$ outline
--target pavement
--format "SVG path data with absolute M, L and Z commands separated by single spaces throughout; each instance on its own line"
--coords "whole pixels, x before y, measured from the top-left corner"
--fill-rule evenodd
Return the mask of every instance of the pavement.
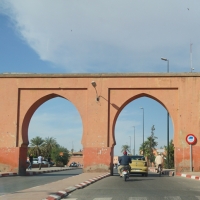
M 48 173 L 52 172 L 63 171 L 67 170 L 74 169 L 73 167 L 45 167 L 47 168 L 43 168 L 40 170 L 37 168 L 32 168 L 32 170 L 28 170 L 27 168 L 26 172 L 26 175 L 35 175 L 43 173 Z M 12 172 L 0 172 L 0 177 L 11 176 L 16 176 L 19 174 Z
M 5 200 L 3 199 L 10 200 L 22 199 L 37 200 L 58 200 L 63 198 L 67 196 L 73 191 L 79 189 L 81 189 L 97 181 L 107 177 L 111 175 L 108 173 L 83 173 L 78 175 L 67 178 L 62 180 L 31 188 L 15 192 L 16 193 L 10 194 L 6 194 L 2 196 L 0 196 L 0 200 Z M 172 169 L 164 169 L 163 172 L 165 175 L 174 176 L 180 176 L 185 178 L 189 178 L 197 180 L 200 180 L 200 172 L 186 172 L 182 173 L 176 172 Z M 70 167 L 62 167 L 64 168 L 56 167 L 51 167 L 49 168 L 44 168 L 41 170 L 37 169 L 39 168 L 34 168 L 31 170 L 27 170 L 27 175 L 36 175 L 42 173 L 47 173 L 59 171 L 75 169 L 76 168 Z M 15 176 L 18 174 L 10 172 L 4 173 L 0 172 L 0 177 L 11 176 Z M 156 168 L 149 168 L 149 171 L 154 172 Z
M 77 175 L 58 181 L 35 187 L 30 188 L 16 192 L 11 194 L 11 193 L 0 196 L 0 200 L 13 200 L 20 199 L 39 200 L 56 200 L 61 199 L 67 196 L 73 191 L 79 189 L 81 189 L 97 181 L 107 177 L 110 176 L 110 173 L 83 173 L 78 175 Z M 27 175 L 35 175 L 43 173 L 47 173 L 59 171 L 76 169 L 77 168 L 69 167 L 62 167 L 64 168 L 56 167 L 52 167 L 48 168 L 44 168 L 40 170 L 38 168 L 34 168 L 31 170 L 27 170 Z M 8 172 L 6 173 L 0 172 L 0 177 L 10 176 L 14 176 L 18 175 L 16 173 Z
M 185 178 L 189 178 L 197 180 L 200 180 L 200 172 L 175 172 L 175 170 L 173 169 L 163 169 L 163 173 L 164 175 L 175 176 L 180 176 Z M 154 172 L 156 172 L 155 167 L 149 167 L 149 171 Z

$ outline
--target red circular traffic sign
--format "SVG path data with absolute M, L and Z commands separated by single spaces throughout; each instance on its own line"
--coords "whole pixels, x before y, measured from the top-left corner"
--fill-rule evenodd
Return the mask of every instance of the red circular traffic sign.
M 197 142 L 197 138 L 192 134 L 188 134 L 186 137 L 186 142 L 191 145 L 195 144 Z

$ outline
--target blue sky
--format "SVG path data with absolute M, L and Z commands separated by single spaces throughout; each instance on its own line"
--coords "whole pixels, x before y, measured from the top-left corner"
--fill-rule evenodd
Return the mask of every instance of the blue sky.
M 193 66 L 193 73 L 200 71 L 200 42 L 199 38 L 200 32 L 200 14 L 199 10 L 200 2 L 195 0 L 185 1 L 179 0 L 175 1 L 171 0 L 165 1 L 156 0 L 148 1 L 144 0 L 136 1 L 126 0 L 128 1 L 112 0 L 108 1 L 86 0 L 79 1 L 75 0 L 44 1 L 36 0 L 32 1 L 16 0 L 0 0 L 0 58 L 1 62 L 0 73 L 84 73 L 141 72 L 156 72 L 165 73 L 167 69 L 167 62 L 160 60 L 161 56 L 169 59 L 169 71 L 174 73 L 185 72 L 190 72 Z M 80 117 L 75 107 L 68 101 L 57 98 L 45 103 L 37 110 L 32 118 L 29 129 L 29 139 L 38 135 L 46 137 L 50 136 L 55 137 L 61 145 L 78 150 L 82 148 L 81 144 L 82 126 Z M 150 135 L 152 124 L 156 127 L 155 134 L 158 138 L 158 147 L 166 145 L 166 110 L 154 100 L 146 98 L 141 98 L 132 102 L 124 108 L 118 119 L 115 131 L 117 144 L 115 150 L 115 154 L 120 154 L 121 145 L 130 143 L 130 136 L 133 149 L 133 126 L 135 126 L 136 140 L 136 154 L 142 141 L 142 111 L 139 107 L 145 107 L 145 137 Z M 173 138 L 173 128 L 170 120 L 170 138 Z M 191 65 L 190 48 L 192 42 L 192 65 Z

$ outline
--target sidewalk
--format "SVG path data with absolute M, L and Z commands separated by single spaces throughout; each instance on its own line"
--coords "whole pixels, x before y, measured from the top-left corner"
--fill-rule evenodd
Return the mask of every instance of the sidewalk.
M 180 176 L 185 178 L 189 178 L 197 180 L 200 180 L 200 172 L 175 172 L 175 170 L 173 169 L 163 169 L 163 173 L 164 175 L 175 176 Z M 149 171 L 154 172 L 156 172 L 155 167 L 149 167 Z
M 200 180 L 200 172 L 176 172 L 177 173 L 174 175 L 179 176 L 186 178 L 189 178 L 197 180 Z
M 58 181 L 50 183 L 19 191 L 16 192 L 11 194 L 6 194 L 2 196 L 0 196 L 0 200 L 13 200 L 20 199 L 39 200 L 55 200 L 60 199 L 66 196 L 71 192 L 77 189 L 80 189 L 85 187 L 93 183 L 106 177 L 110 176 L 110 174 L 108 173 L 82 173 L 82 174 L 74 176 Z M 51 172 L 47 168 L 42 170 L 44 173 Z M 38 173 L 42 172 L 42 171 L 34 169 L 33 170 Z M 65 170 L 69 170 L 69 168 L 67 169 L 61 169 L 61 168 L 57 171 Z M 75 169 L 71 167 L 70 169 Z M 51 169 L 53 168 L 52 166 Z
M 26 175 L 35 175 L 43 173 L 47 173 L 59 171 L 63 171 L 67 170 L 74 169 L 73 167 L 45 167 L 47 168 L 43 168 L 40 170 L 37 168 L 32 168 L 32 170 L 26 170 Z M 14 176 L 18 175 L 17 173 L 9 172 L 0 172 L 0 177 L 10 176 Z

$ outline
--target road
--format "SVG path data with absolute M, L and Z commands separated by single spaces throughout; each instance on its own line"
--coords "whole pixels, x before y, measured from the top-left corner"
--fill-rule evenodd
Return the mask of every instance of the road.
M 135 175 L 130 177 L 130 179 L 126 182 L 116 174 L 107 178 L 101 180 L 81 190 L 77 190 L 72 193 L 65 199 L 72 200 L 159 200 L 163 199 L 176 200 L 200 200 L 200 180 L 195 180 L 179 177 L 170 177 L 166 175 L 162 175 L 160 178 L 157 173 L 149 173 L 149 177 L 143 177 L 139 175 Z
M 0 196 L 5 194 L 8 193 L 13 193 L 17 191 L 23 190 L 29 188 L 38 186 L 57 181 L 82 173 L 82 169 L 73 169 L 75 170 L 70 170 L 62 171 L 58 172 L 46 173 L 41 174 L 32 176 L 17 176 L 1 177 L 0 180 Z

